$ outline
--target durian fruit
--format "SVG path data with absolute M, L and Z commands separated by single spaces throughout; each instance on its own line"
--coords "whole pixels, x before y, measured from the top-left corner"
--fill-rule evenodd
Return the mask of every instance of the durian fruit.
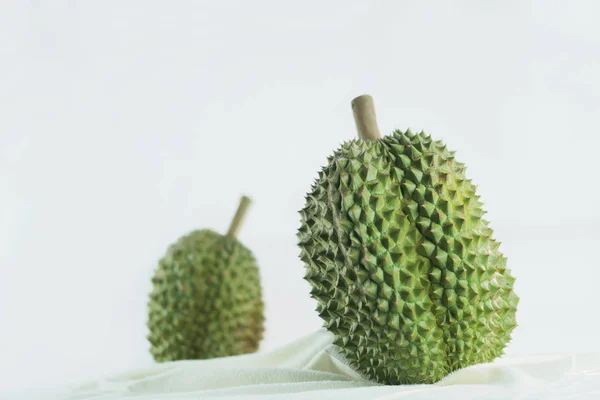
M 191 359 L 204 359 L 256 352 L 263 336 L 264 326 L 263 305 L 259 272 L 256 261 L 251 251 L 239 242 L 236 238 L 251 202 L 250 198 L 243 196 L 227 234 L 222 235 L 208 229 L 196 230 L 180 238 L 168 248 L 166 255 L 160 260 L 153 279 L 153 289 L 150 295 L 148 326 L 150 332 L 148 336 L 153 357 L 157 362 Z
M 429 134 L 397 131 L 381 138 L 376 122 L 372 98 L 366 95 L 353 99 L 352 106 L 360 138 L 343 143 L 328 159 L 306 197 L 305 207 L 301 211 L 301 226 L 298 233 L 301 258 L 306 266 L 306 279 L 312 287 L 311 295 L 318 302 L 317 309 L 326 329 L 334 334 L 336 344 L 349 363 L 366 377 L 384 384 L 414 384 L 433 383 L 454 371 L 474 364 L 490 362 L 502 354 L 516 325 L 515 314 L 519 299 L 513 291 L 514 280 L 484 215 L 475 186 L 465 175 L 465 167 L 441 141 L 434 141 Z

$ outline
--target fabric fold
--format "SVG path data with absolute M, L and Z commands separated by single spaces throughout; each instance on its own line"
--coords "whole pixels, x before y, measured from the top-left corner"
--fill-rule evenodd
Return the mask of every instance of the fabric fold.
M 600 399 L 600 354 L 550 354 L 504 357 L 492 363 L 472 366 L 452 373 L 433 385 L 384 386 L 368 381 L 350 367 L 333 344 L 333 336 L 325 330 L 319 330 L 278 349 L 268 352 L 207 360 L 176 361 L 124 372 L 83 384 L 67 391 L 60 399 L 69 400 L 119 400 L 124 399 L 149 400 L 182 400 L 215 399 L 227 400 L 280 399 L 339 399 L 343 400 L 366 399 L 388 400 L 405 399 L 491 400 L 500 399 L 563 399 L 572 396 L 578 399 Z

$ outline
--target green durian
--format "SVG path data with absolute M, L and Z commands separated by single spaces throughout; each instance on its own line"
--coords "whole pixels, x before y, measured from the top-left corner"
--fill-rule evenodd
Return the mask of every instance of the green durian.
M 474 185 L 465 175 L 465 164 L 460 163 L 442 141 L 434 141 L 429 134 L 396 131 L 383 138 L 378 132 L 372 98 L 365 95 L 353 100 L 352 105 L 360 138 L 343 143 L 328 159 L 306 197 L 305 207 L 301 211 L 301 226 L 298 233 L 301 258 L 306 266 L 305 278 L 312 287 L 311 294 L 326 328 L 335 336 L 335 343 L 352 366 L 366 377 L 384 384 L 419 384 L 436 382 L 451 372 L 474 364 L 490 362 L 502 354 L 516 323 L 515 314 L 519 299 L 513 290 L 514 280 L 499 249 L 500 243 L 493 239 Z
M 243 196 L 227 235 L 222 235 L 208 229 L 196 230 L 180 238 L 168 248 L 166 255 L 160 260 L 152 281 L 153 287 L 148 305 L 149 313 L 148 324 L 149 332 L 148 339 L 151 345 L 151 353 L 157 362 L 191 359 L 204 359 L 256 352 L 263 335 L 264 327 L 263 304 L 259 272 L 255 258 L 249 249 L 235 239 L 252 200 Z

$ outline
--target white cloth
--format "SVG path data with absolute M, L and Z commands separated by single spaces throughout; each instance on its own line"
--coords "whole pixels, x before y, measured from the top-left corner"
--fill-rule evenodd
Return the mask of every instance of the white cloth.
M 332 335 L 322 330 L 274 351 L 219 359 L 195 361 L 182 361 L 159 364 L 149 368 L 131 371 L 82 385 L 69 391 L 62 399 L 77 400 L 89 399 L 100 400 L 134 399 L 139 400 L 187 400 L 214 399 L 225 400 L 276 399 L 283 398 L 292 400 L 309 399 L 370 399 L 391 400 L 395 399 L 412 400 L 420 399 L 453 400 L 482 399 L 486 400 L 505 399 L 554 399 L 600 399 L 600 354 L 553 354 L 502 358 L 490 364 L 479 365 L 459 370 L 433 385 L 383 386 L 364 380 L 343 361 L 332 344 Z

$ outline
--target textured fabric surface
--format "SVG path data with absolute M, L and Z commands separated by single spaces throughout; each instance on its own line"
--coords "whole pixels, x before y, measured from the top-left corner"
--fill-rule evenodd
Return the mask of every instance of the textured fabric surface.
M 487 400 L 506 399 L 536 400 L 543 399 L 600 399 L 600 354 L 549 354 L 502 358 L 493 363 L 473 366 L 457 371 L 433 385 L 382 386 L 365 380 L 350 368 L 332 345 L 333 336 L 325 331 L 318 331 L 275 351 L 218 359 L 195 361 L 181 361 L 159 364 L 148 368 L 130 371 L 80 385 L 51 398 L 74 400 L 92 399 L 97 400 L 129 399 L 144 400 L 255 399 L 379 399 L 437 399 L 452 400 L 483 399 Z

